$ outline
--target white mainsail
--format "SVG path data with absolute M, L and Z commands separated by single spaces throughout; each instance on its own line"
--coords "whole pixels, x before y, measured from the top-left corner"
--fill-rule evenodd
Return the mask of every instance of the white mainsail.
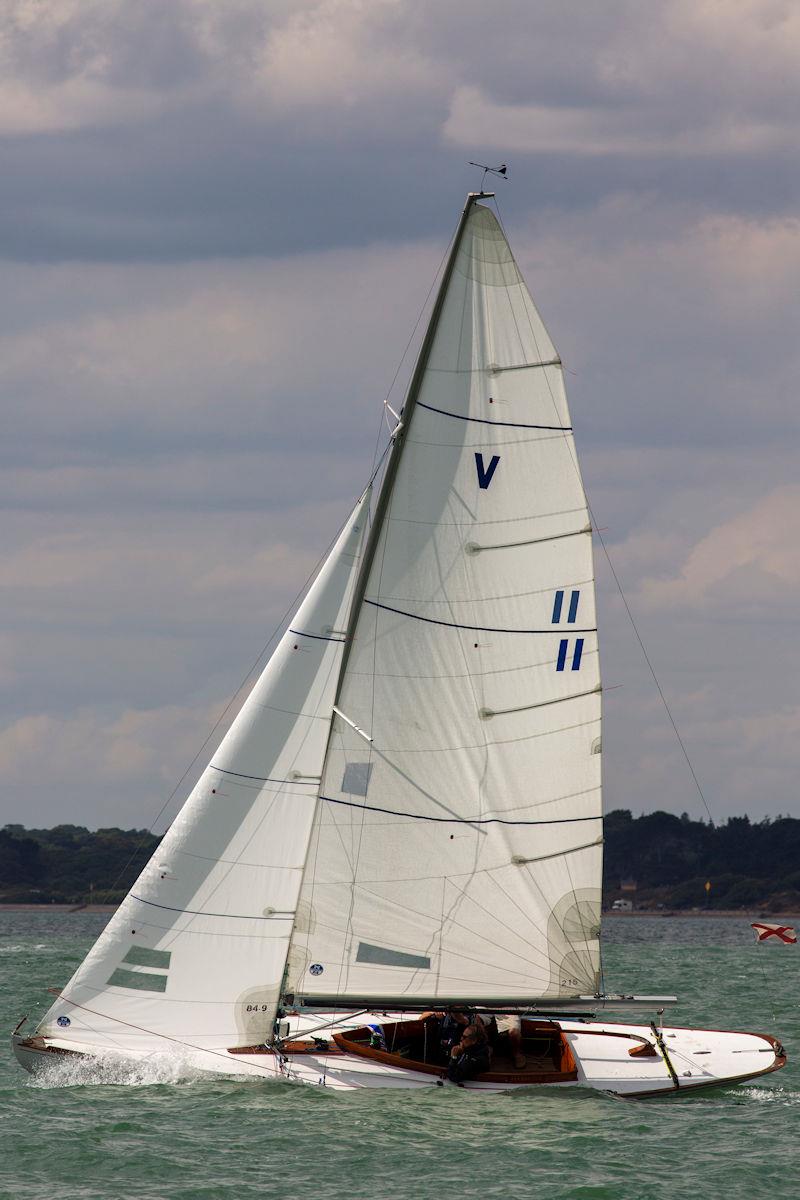
M 362 573 L 331 733 L 288 963 L 287 991 L 316 1004 L 354 999 L 553 999 L 598 992 L 601 867 L 600 688 L 590 522 L 572 437 L 561 364 L 494 215 L 472 196 L 465 209 L 396 438 Z
M 174 1043 L 204 1048 L 225 1048 L 269 1039 L 282 981 L 341 664 L 347 621 L 366 530 L 371 489 L 366 489 L 287 630 L 207 768 L 150 861 L 94 947 L 38 1027 L 38 1033 L 110 1049 L 139 1049 Z

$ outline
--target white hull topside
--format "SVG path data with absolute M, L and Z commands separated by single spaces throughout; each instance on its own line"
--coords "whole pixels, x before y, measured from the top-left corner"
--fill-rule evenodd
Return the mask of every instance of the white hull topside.
M 780 1069 L 787 1060 L 779 1042 L 768 1035 L 664 1026 L 660 1031 L 668 1054 L 665 1059 L 652 1026 L 560 1019 L 549 1023 L 551 1028 L 562 1033 L 574 1060 L 573 1078 L 514 1081 L 507 1076 L 500 1081 L 476 1079 L 460 1085 L 470 1091 L 501 1093 L 528 1087 L 586 1087 L 620 1097 L 637 1098 L 660 1095 L 681 1095 L 697 1089 L 736 1083 Z M 343 1018 L 328 1014 L 325 1030 L 326 1014 L 292 1019 L 290 1038 L 308 1038 L 310 1029 L 328 1042 L 328 1048 L 280 1055 L 264 1048 L 248 1052 L 206 1048 L 163 1042 L 161 1047 L 144 1050 L 109 1050 L 67 1039 L 15 1036 L 12 1043 L 18 1060 L 30 1072 L 54 1071 L 54 1083 L 62 1069 L 71 1073 L 78 1064 L 90 1070 L 80 1072 L 87 1082 L 102 1082 L 104 1068 L 110 1066 L 118 1077 L 120 1064 L 128 1064 L 138 1077 L 146 1066 L 159 1078 L 159 1067 L 178 1060 L 180 1070 L 167 1072 L 173 1078 L 202 1073 L 302 1083 L 345 1091 L 361 1088 L 428 1088 L 442 1085 L 442 1074 L 344 1052 L 330 1039 L 371 1022 L 385 1025 L 403 1018 L 383 1012 Z

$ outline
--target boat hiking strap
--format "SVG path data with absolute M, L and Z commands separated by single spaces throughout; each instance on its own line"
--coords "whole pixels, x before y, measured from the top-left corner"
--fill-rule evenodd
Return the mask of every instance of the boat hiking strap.
M 661 1031 L 657 1027 L 655 1022 L 651 1022 L 651 1029 L 666 1066 L 673 1081 L 676 1090 L 680 1089 L 680 1084 L 678 1076 L 672 1063 Z

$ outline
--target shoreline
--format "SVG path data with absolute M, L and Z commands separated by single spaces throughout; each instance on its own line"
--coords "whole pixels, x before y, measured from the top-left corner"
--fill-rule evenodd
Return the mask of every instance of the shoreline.
M 726 910 L 702 909 L 682 910 L 676 909 L 650 910 L 642 909 L 625 912 L 605 910 L 600 914 L 603 919 L 657 918 L 690 919 L 707 918 L 742 919 L 755 918 L 769 921 L 792 920 L 800 921 L 800 912 L 768 912 L 754 908 L 750 909 Z M 0 903 L 0 915 L 4 912 L 34 912 L 85 913 L 98 914 L 115 912 L 120 905 L 114 904 L 78 904 L 54 903 L 48 904 Z
M 754 908 L 750 909 L 724 910 L 704 909 L 681 910 L 677 909 L 652 910 L 640 909 L 626 912 L 607 910 L 601 912 L 601 918 L 637 918 L 648 917 L 659 918 L 663 917 L 674 918 L 736 918 L 743 919 L 751 917 L 774 922 L 787 919 L 800 920 L 800 913 L 794 912 L 773 912 Z
M 21 903 L 0 903 L 0 913 L 5 912 L 37 911 L 41 912 L 48 911 L 65 913 L 78 912 L 101 913 L 114 913 L 120 905 L 116 904 L 78 904 L 56 903 L 47 904 Z

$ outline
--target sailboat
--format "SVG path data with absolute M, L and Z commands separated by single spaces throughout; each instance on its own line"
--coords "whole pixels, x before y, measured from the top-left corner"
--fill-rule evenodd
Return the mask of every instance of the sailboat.
M 464 1006 L 486 1017 L 520 1015 L 524 1067 L 498 1043 L 489 1068 L 463 1086 L 496 1093 L 531 1086 L 588 1087 L 627 1098 L 682 1093 L 774 1072 L 787 1061 L 779 1041 L 768 1035 L 669 1026 L 663 1017 L 674 996 L 609 995 L 604 988 L 600 950 L 602 840 L 600 679 L 590 516 L 576 454 L 560 361 L 489 202 L 492 192 L 467 195 L 402 410 L 394 418 L 380 481 L 364 491 L 245 703 L 161 844 L 96 943 L 33 1032 L 14 1031 L 14 1053 L 30 1071 L 66 1059 L 143 1061 L 174 1054 L 201 1071 L 352 1089 L 433 1087 L 443 1083 L 443 1065 L 428 1013 Z M 607 1019 L 606 1011 L 639 1012 L 634 1024 Z

